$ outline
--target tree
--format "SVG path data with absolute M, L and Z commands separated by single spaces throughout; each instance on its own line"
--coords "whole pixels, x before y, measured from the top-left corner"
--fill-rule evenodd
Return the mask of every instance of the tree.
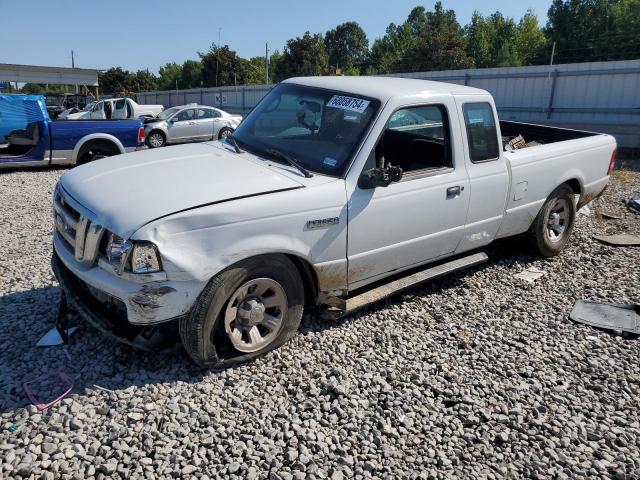
M 147 70 L 138 70 L 134 75 L 133 73 L 129 79 L 128 86 L 127 90 L 135 92 L 148 91 L 152 91 L 158 89 L 158 80 L 156 76 Z
M 559 62 L 577 62 L 637 58 L 640 54 L 640 36 L 638 32 L 640 25 L 640 0 L 554 0 L 548 12 L 548 21 L 545 32 L 550 41 L 557 44 L 556 50 Z
M 238 84 L 239 85 L 247 83 L 249 67 L 248 66 L 248 61 L 238 56 L 236 52 L 230 49 L 228 45 L 220 47 L 213 43 L 207 53 L 199 53 L 202 64 L 202 77 L 204 85 L 209 87 L 214 86 L 225 86 Z
M 384 36 L 375 40 L 371 50 L 368 73 L 392 73 L 392 65 L 398 64 L 407 51 L 415 45 L 415 37 L 413 31 L 413 26 L 406 23 L 400 25 L 390 24 L 387 28 Z
M 367 59 L 369 51 L 369 44 L 365 31 L 355 22 L 346 22 L 327 32 L 324 39 L 324 45 L 329 57 L 329 62 L 332 68 L 339 68 L 352 71 L 355 69 L 359 70 L 364 64 Z
M 547 45 L 547 40 L 535 14 L 530 10 L 528 10 L 518 24 L 515 36 L 514 42 L 520 58 L 523 65 L 532 65 L 546 62 L 547 58 L 543 58 L 545 48 Z
M 159 69 L 159 79 L 158 83 L 161 90 L 173 90 L 177 88 L 186 88 L 180 84 L 182 77 L 182 67 L 177 63 L 173 62 L 166 64 Z
M 541 52 L 545 44 L 544 34 L 540 28 L 536 16 L 529 10 L 517 25 L 513 19 L 504 17 L 499 11 L 485 18 L 477 10 L 473 15 L 470 23 L 466 26 L 465 31 L 467 42 L 467 54 L 474 59 L 476 66 L 481 68 L 507 66 L 518 66 L 535 62 L 540 58 Z
M 181 69 L 181 73 L 179 83 L 181 87 L 185 89 L 192 88 L 197 88 L 201 86 L 202 82 L 202 65 L 201 61 L 193 60 L 186 60 L 182 65 Z
M 260 56 L 256 56 L 248 60 L 248 65 L 247 84 L 265 84 L 265 57 Z
M 403 30 L 411 34 L 411 41 L 407 43 L 408 47 L 399 59 L 390 65 L 393 70 L 399 72 L 444 69 L 451 69 L 472 68 L 474 64 L 473 59 L 467 55 L 465 38 L 463 34 L 463 29 L 457 21 L 454 10 L 445 10 L 440 2 L 436 2 L 433 11 L 427 11 L 419 7 L 414 9 L 403 26 Z
M 321 34 L 311 34 L 307 31 L 303 36 L 288 40 L 288 41 L 281 58 L 275 67 L 274 72 L 274 78 L 278 81 L 295 76 L 314 76 L 327 74 L 329 70 L 329 58 L 324 45 L 324 41 Z
M 120 67 L 113 67 L 98 75 L 98 78 L 101 91 L 107 94 L 115 94 L 115 93 L 127 90 L 130 82 L 130 73 Z

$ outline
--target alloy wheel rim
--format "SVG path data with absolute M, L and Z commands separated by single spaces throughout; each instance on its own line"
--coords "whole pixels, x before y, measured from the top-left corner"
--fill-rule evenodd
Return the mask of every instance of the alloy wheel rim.
M 158 134 L 154 134 L 150 136 L 149 140 L 152 146 L 157 147 L 161 146 L 162 144 L 162 140 L 160 135 Z
M 288 307 L 287 298 L 283 287 L 277 281 L 267 278 L 256 278 L 248 281 L 238 288 L 229 299 L 224 315 L 225 332 L 234 348 L 241 352 L 250 353 L 258 351 L 266 347 L 276 339 L 283 323 L 285 313 Z
M 232 134 L 231 133 L 228 129 L 224 129 L 221 133 L 220 135 L 223 139 L 228 137 Z
M 569 205 L 566 199 L 558 199 L 551 208 L 547 220 L 547 226 L 546 230 L 548 239 L 552 242 L 559 242 L 563 237 L 568 227 L 569 221 Z

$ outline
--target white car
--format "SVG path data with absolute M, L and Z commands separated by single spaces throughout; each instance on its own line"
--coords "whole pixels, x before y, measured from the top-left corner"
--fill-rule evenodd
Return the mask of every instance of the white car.
M 222 110 L 213 107 L 194 104 L 172 107 L 162 112 L 156 118 L 145 120 L 145 132 L 147 144 L 151 149 L 171 144 L 222 139 L 232 134 L 242 120 L 242 116 L 230 114 Z
M 256 358 L 288 341 L 299 326 L 304 309 L 318 308 L 321 315 L 341 315 L 433 277 L 487 261 L 481 249 L 496 239 L 526 233 L 541 256 L 556 256 L 568 244 L 577 209 L 602 194 L 615 161 L 616 140 L 608 135 L 498 120 L 493 98 L 484 90 L 439 82 L 383 77 L 309 77 L 289 79 L 275 86 L 228 139 L 221 141 L 125 154 L 66 171 L 54 191 L 55 222 L 53 268 L 67 300 L 88 322 L 130 344 L 140 344 L 165 329 L 177 329 L 187 352 L 199 365 L 221 367 Z M 529 142 L 525 148 L 508 152 L 504 143 L 521 135 Z
M 159 105 L 141 105 L 129 98 L 114 98 L 110 99 L 103 99 L 92 104 L 90 108 L 86 108 L 81 112 L 66 115 L 66 119 L 71 120 L 94 120 L 117 119 L 125 119 L 152 118 L 163 112 L 165 106 Z

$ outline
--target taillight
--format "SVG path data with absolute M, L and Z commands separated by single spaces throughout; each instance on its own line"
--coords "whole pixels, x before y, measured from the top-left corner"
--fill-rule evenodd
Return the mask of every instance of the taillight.
M 139 129 L 138 134 L 138 143 L 140 144 L 144 144 L 145 140 L 145 131 L 144 127 L 141 126 Z
M 610 163 L 608 168 L 607 175 L 610 175 L 613 171 L 614 170 L 617 159 L 617 148 L 615 148 L 612 153 Z

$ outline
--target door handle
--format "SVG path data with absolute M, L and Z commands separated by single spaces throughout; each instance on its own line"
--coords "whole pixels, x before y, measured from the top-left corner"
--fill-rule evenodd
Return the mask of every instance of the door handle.
M 446 193 L 446 198 L 449 199 L 455 198 L 460 196 L 462 191 L 464 190 L 464 186 L 455 186 L 447 188 Z

